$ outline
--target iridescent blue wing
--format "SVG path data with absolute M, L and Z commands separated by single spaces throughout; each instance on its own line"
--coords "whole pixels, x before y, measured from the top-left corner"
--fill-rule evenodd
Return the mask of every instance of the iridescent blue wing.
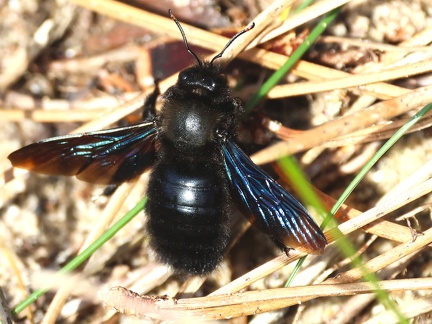
M 232 141 L 227 140 L 222 144 L 225 166 L 234 200 L 249 219 L 251 223 L 255 225 L 277 242 L 300 251 L 312 254 L 321 254 L 327 243 L 323 233 L 303 206 L 279 184 L 260 168 Z
M 130 126 L 99 131 L 55 137 L 31 144 L 11 153 L 8 157 L 13 166 L 44 174 L 74 176 L 88 182 L 100 184 L 118 184 L 136 177 L 142 173 L 154 163 L 154 141 L 156 130 L 153 123 L 149 122 Z

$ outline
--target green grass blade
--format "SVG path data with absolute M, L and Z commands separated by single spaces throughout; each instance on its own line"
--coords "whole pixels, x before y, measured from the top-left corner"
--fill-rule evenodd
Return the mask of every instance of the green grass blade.
M 104 244 L 110 239 L 122 228 L 134 218 L 139 212 L 143 210 L 147 200 L 146 196 L 132 209 L 127 213 L 116 223 L 111 227 L 100 237 L 86 249 L 69 262 L 63 268 L 58 271 L 58 273 L 62 274 L 70 272 L 75 269 L 79 266 L 85 261 L 96 251 Z M 37 290 L 30 295 L 22 302 L 15 307 L 12 314 L 17 314 L 19 313 L 49 290 L 48 288 L 43 288 Z
M 341 8 L 340 7 L 331 11 L 323 17 L 321 21 L 317 25 L 310 33 L 303 43 L 297 48 L 282 67 L 278 70 L 267 80 L 253 97 L 246 103 L 245 108 L 246 114 L 251 112 L 251 111 L 267 94 L 274 86 L 278 84 L 281 80 L 289 71 L 301 58 L 304 54 L 316 40 L 326 29 L 330 25 L 340 12 Z M 290 177 L 297 190 L 296 191 L 303 194 L 303 198 L 307 199 L 313 199 L 309 203 L 314 206 L 323 213 L 326 213 L 319 200 L 313 192 L 309 184 L 308 184 L 299 168 L 294 167 L 295 163 L 294 161 L 288 158 L 283 158 L 277 162 L 283 170 L 290 169 Z M 286 285 L 287 287 L 294 278 L 305 258 L 301 258 L 297 264 Z M 305 1 L 301 8 L 296 8 L 299 10 L 307 5 L 307 1 Z
M 432 103 L 424 107 L 418 112 L 389 139 L 377 152 L 368 163 L 367 163 L 353 180 L 335 204 L 331 211 L 332 214 L 334 215 L 347 198 L 362 179 L 365 175 L 375 164 L 394 144 L 398 140 L 416 123 L 428 112 L 432 109 Z
M 359 183 L 363 179 L 365 175 L 373 166 L 405 133 L 427 113 L 432 109 L 432 103 L 427 105 L 420 110 L 386 142 L 363 168 L 346 189 L 333 207 L 329 215 L 331 217 L 326 217 L 325 224 L 333 220 L 333 216 Z M 378 279 L 374 273 L 370 273 L 364 266 L 364 263 L 360 257 L 356 256 L 356 249 L 345 237 L 341 237 L 337 242 L 339 248 L 346 257 L 352 258 L 352 263 L 353 267 L 358 267 L 364 273 L 364 280 L 372 283 L 376 291 L 377 298 L 382 304 L 393 311 L 398 318 L 400 323 L 408 323 L 408 321 L 399 310 L 397 306 L 389 297 L 387 293 L 379 289 Z M 295 187 L 309 205 L 312 205 L 321 215 L 325 212 L 321 204 L 308 183 L 301 174 L 301 170 L 292 158 L 284 158 L 278 161 L 278 164 L 295 185 Z M 292 280 L 291 276 L 286 284 L 289 284 Z
M 281 80 L 289 71 L 300 59 L 303 55 L 310 47 L 316 40 L 325 30 L 328 26 L 336 17 L 340 11 L 340 7 L 331 11 L 326 15 L 323 18 L 317 26 L 313 29 L 305 40 L 294 52 L 289 58 L 284 65 L 271 76 L 261 87 L 256 94 L 252 96 L 245 106 L 245 112 L 246 114 L 250 113 L 253 108 L 264 98 L 273 87 L 278 84 Z

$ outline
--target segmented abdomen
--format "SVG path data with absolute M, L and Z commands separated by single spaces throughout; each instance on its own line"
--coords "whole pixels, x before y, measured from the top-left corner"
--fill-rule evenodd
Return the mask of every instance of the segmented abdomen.
M 194 167 L 187 165 L 182 166 L 159 163 L 154 168 L 150 180 L 148 194 L 148 201 L 146 209 L 148 216 L 147 228 L 151 236 L 151 245 L 161 260 L 163 262 L 173 266 L 177 270 L 192 274 L 204 274 L 213 271 L 222 259 L 228 242 L 227 217 L 227 198 L 225 192 L 224 180 L 215 171 L 204 166 Z

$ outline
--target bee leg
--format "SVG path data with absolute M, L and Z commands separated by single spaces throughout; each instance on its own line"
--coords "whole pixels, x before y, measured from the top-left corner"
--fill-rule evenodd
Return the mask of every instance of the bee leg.
M 273 238 L 274 239 L 272 239 L 277 248 L 278 248 L 282 251 L 289 257 L 289 254 L 290 250 L 294 250 L 291 248 L 286 246 L 282 243 Z
M 155 120 L 156 114 L 156 100 L 160 93 L 159 84 L 159 80 L 155 80 L 155 86 L 154 90 L 146 99 L 144 103 L 143 108 L 142 119 L 145 121 L 151 122 Z
M 284 251 L 287 257 L 289 257 L 289 252 L 294 249 L 287 247 L 286 248 L 285 246 Z
M 101 196 L 108 197 L 109 197 L 116 191 L 119 186 L 118 184 L 110 184 L 109 186 L 108 184 L 101 194 Z

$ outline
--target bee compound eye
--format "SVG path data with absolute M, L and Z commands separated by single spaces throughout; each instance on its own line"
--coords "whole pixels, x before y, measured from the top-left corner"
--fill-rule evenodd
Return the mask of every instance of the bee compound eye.
M 187 84 L 189 80 L 188 73 L 185 71 L 183 71 L 179 73 L 179 77 L 178 79 L 179 83 L 183 84 Z

